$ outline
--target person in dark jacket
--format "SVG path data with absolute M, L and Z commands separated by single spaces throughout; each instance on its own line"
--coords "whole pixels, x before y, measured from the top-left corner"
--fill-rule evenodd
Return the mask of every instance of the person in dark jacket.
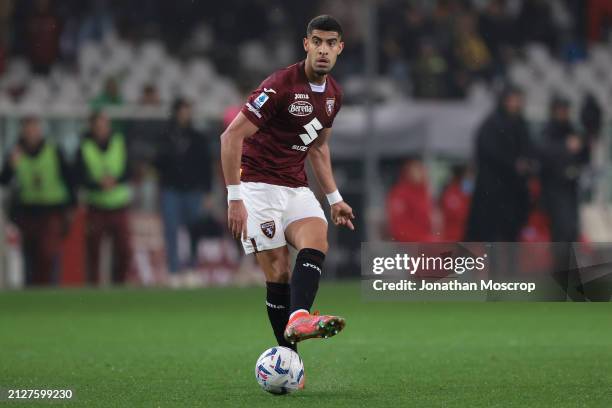
M 580 112 L 580 122 L 586 133 L 587 140 L 593 141 L 598 139 L 601 131 L 603 119 L 603 113 L 600 105 L 592 94 L 587 94 L 584 99 Z
M 204 201 L 204 194 L 210 190 L 212 175 L 212 169 L 210 151 L 206 138 L 192 126 L 192 103 L 179 98 L 174 104 L 170 121 L 161 141 L 159 154 L 156 159 L 156 165 L 160 178 L 162 216 L 164 225 L 164 233 L 166 245 L 168 268 L 171 273 L 177 273 L 181 268 L 178 252 L 178 233 L 179 227 L 184 226 L 189 230 L 203 215 Z M 192 242 L 191 249 L 192 262 L 195 257 L 195 249 Z
M 112 131 L 109 119 L 103 112 L 95 112 L 90 119 L 90 129 L 82 139 L 77 157 L 76 167 L 79 177 L 79 183 L 84 191 L 84 200 L 87 206 L 87 279 L 90 284 L 98 284 L 100 280 L 100 245 L 104 237 L 107 236 L 112 239 L 114 267 L 112 273 L 112 283 L 120 283 L 125 281 L 131 265 L 132 257 L 129 223 L 129 209 L 132 193 L 128 182 L 130 177 L 128 151 L 124 137 L 121 133 Z
M 44 139 L 40 121 L 37 117 L 30 116 L 23 119 L 20 139 L 5 160 L 0 176 L 0 184 L 6 185 L 13 182 L 16 188 L 11 217 L 21 231 L 26 277 L 26 285 L 39 285 L 55 283 L 60 279 L 56 273 L 62 242 L 69 229 L 71 209 L 74 203 L 73 182 L 72 172 L 60 149 L 52 143 Z
M 517 240 L 521 228 L 527 219 L 529 204 L 529 199 L 526 176 L 530 170 L 529 154 L 530 150 L 527 124 L 522 115 L 523 97 L 519 90 L 509 87 L 502 92 L 497 109 L 488 116 L 478 131 L 476 142 L 476 156 L 477 176 L 467 225 L 466 240 L 480 242 L 512 242 Z
M 540 152 L 541 174 L 544 207 L 549 215 L 551 224 L 551 237 L 553 242 L 575 242 L 579 237 L 578 208 L 578 181 L 584 166 L 588 163 L 590 154 L 588 145 L 578 133 L 575 127 L 571 122 L 569 101 L 561 98 L 555 98 L 551 105 L 551 115 L 550 120 L 544 130 L 543 141 Z
M 551 239 L 555 243 L 553 248 L 554 260 L 554 276 L 563 290 L 576 300 L 583 299 L 582 285 L 576 273 L 568 273 L 576 267 L 571 248 L 571 244 L 579 239 L 579 204 L 578 200 L 579 178 L 590 157 L 590 151 L 589 144 L 579 134 L 570 119 L 570 103 L 566 100 L 558 97 L 553 99 L 550 110 L 550 121 L 544 130 L 543 141 L 540 147 L 541 178 L 543 198 L 543 204 L 550 221 Z

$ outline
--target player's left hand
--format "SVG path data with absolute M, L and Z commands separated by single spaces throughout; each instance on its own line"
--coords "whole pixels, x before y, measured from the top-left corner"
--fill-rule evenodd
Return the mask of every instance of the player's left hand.
M 346 202 L 342 201 L 332 205 L 331 208 L 331 217 L 334 224 L 338 226 L 341 225 L 345 226 L 351 230 L 355 230 L 352 221 L 355 217 L 352 209 Z

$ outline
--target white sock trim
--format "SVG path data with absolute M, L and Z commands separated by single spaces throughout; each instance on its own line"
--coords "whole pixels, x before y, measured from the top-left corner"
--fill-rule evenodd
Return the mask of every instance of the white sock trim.
M 289 318 L 290 321 L 296 313 L 300 313 L 304 312 L 309 313 L 309 311 L 305 309 L 299 309 L 297 310 L 292 313 L 291 314 Z

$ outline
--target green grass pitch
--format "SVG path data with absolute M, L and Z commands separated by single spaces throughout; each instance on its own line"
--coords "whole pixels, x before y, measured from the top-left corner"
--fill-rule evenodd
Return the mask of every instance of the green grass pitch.
M 612 407 L 612 305 L 605 303 L 363 303 L 358 284 L 323 284 L 315 307 L 325 312 L 343 315 L 347 320 L 346 330 L 331 340 L 310 340 L 299 346 L 306 370 L 306 390 L 285 396 L 273 396 L 260 390 L 254 378 L 254 363 L 259 354 L 274 343 L 264 307 L 264 288 L 225 288 L 201 290 L 48 290 L 0 293 L 0 388 L 72 388 L 76 399 L 66 403 L 0 401 L 0 406 L 176 407 L 258 407 L 404 407 Z

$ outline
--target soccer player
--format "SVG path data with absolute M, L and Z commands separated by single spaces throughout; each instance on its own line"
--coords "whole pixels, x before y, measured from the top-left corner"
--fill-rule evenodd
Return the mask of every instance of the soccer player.
M 267 312 L 279 345 L 296 349 L 295 343 L 309 338 L 334 336 L 345 326 L 345 320 L 340 317 L 310 313 L 317 291 L 328 246 L 327 237 L 327 222 L 321 206 L 309 188 L 304 166 L 307 157 L 315 175 L 331 206 L 331 217 L 334 224 L 354 229 L 352 208 L 340 197 L 333 175 L 328 144 L 332 125 L 342 103 L 342 94 L 339 86 L 329 74 L 343 49 L 342 28 L 338 21 L 329 15 L 320 15 L 309 22 L 303 44 L 307 59 L 271 74 L 251 95 L 241 111 L 221 136 L 221 160 L 228 192 L 228 224 L 233 236 L 241 239 L 246 254 L 254 253 L 265 274 L 267 289 Z M 293 271 L 290 274 L 288 243 L 299 250 Z

